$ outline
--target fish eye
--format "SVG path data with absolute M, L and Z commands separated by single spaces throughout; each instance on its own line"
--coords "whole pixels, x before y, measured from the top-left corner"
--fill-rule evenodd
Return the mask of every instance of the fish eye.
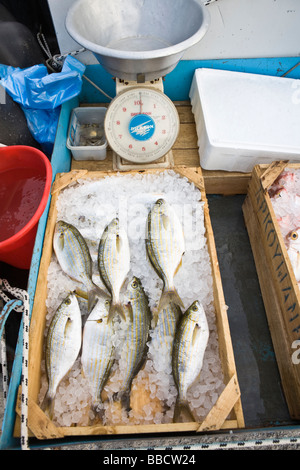
M 105 301 L 105 305 L 108 306 L 110 302 L 108 299 L 106 300 Z
M 70 305 L 71 303 L 71 299 L 69 298 L 67 299 L 66 299 L 65 303 L 66 305 Z
M 198 306 L 196 304 L 192 307 L 193 311 L 196 311 L 194 312 L 198 311 Z
M 163 200 L 161 199 L 160 198 L 157 202 L 157 203 L 160 207 L 163 203 Z
M 293 231 L 290 236 L 291 239 L 293 240 L 297 240 L 298 238 L 298 233 L 295 231 Z
M 134 289 L 138 287 L 138 285 L 137 281 L 133 281 L 132 284 L 131 284 Z

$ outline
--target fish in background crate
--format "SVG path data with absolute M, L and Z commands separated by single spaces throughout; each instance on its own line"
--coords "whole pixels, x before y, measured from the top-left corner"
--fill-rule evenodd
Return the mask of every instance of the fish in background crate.
M 287 250 L 298 285 L 300 285 L 300 169 L 286 168 L 274 182 L 268 191 L 272 204 Z

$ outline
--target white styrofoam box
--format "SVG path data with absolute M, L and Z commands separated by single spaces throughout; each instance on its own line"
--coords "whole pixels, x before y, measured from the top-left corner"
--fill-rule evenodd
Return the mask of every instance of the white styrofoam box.
M 202 68 L 195 71 L 190 91 L 190 98 L 196 124 L 201 168 L 212 170 L 250 172 L 254 165 L 285 159 L 294 162 L 300 162 L 300 80 L 221 70 L 206 69 Z
M 68 149 L 71 150 L 74 160 L 104 160 L 106 157 L 107 142 L 104 130 L 104 120 L 107 108 L 105 107 L 78 107 L 73 109 L 71 114 L 68 132 L 67 142 L 66 144 Z M 83 125 L 89 125 L 87 126 L 95 125 L 97 130 L 101 127 L 101 133 L 103 129 L 103 143 L 96 145 L 79 145 L 79 136 Z

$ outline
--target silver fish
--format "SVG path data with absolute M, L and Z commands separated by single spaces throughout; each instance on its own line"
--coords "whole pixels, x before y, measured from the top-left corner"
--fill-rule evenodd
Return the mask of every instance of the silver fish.
M 110 303 L 110 300 L 99 299 L 96 305 L 87 319 L 84 327 L 83 336 L 83 341 L 81 357 L 82 370 L 86 378 L 88 378 L 92 395 L 92 408 L 96 409 L 101 402 L 101 393 L 109 376 L 114 360 L 114 348 L 112 339 L 113 331 L 112 324 L 107 322 Z
M 129 300 L 128 308 L 129 312 L 128 328 L 123 348 L 121 353 L 122 375 L 122 381 L 120 389 L 114 397 L 115 400 L 119 400 L 124 407 L 129 410 L 131 384 L 134 378 L 137 374 L 145 361 L 147 352 L 147 344 L 151 322 L 151 313 L 148 302 L 148 298 L 144 291 L 141 281 L 134 276 L 127 288 L 127 296 Z
M 130 268 L 130 252 L 128 239 L 126 231 L 120 226 L 118 218 L 114 218 L 106 227 L 100 240 L 98 254 L 98 266 L 100 275 L 103 282 L 110 293 L 112 298 L 108 321 L 112 319 L 117 312 L 124 320 L 126 319 L 125 314 L 120 301 L 120 292 Z
M 89 313 L 95 304 L 97 296 L 108 298 L 108 294 L 102 289 L 95 284 L 92 280 L 92 261 L 90 253 L 86 243 L 83 237 L 76 227 L 63 221 L 57 221 L 53 241 L 54 250 L 58 261 L 63 271 L 73 279 L 83 284 L 87 290 L 88 296 L 88 308 Z
M 174 380 L 178 391 L 174 414 L 173 422 L 178 422 L 182 413 L 185 413 L 190 419 L 195 420 L 188 404 L 187 397 L 187 392 L 189 388 L 200 374 L 202 367 L 204 354 L 206 349 L 209 336 L 209 329 L 205 313 L 202 305 L 199 301 L 195 301 L 184 314 L 179 324 L 174 338 L 172 358 L 172 367 Z
M 148 255 L 152 265 L 159 276 L 163 281 L 164 285 L 157 311 L 158 314 L 168 303 L 172 302 L 184 308 L 183 303 L 178 294 L 174 285 L 174 277 L 180 266 L 185 248 L 184 237 L 181 224 L 173 208 L 163 199 L 158 199 L 152 208 L 148 215 L 146 241 L 146 247 Z
M 48 380 L 48 389 L 43 402 L 42 407 L 52 420 L 55 397 L 58 385 L 72 367 L 77 358 L 81 347 L 82 331 L 81 332 L 82 325 L 81 314 L 76 295 L 72 293 L 68 295 L 58 308 L 52 320 L 47 334 L 46 345 L 46 368 Z
M 182 312 L 179 306 L 173 303 L 169 303 L 159 314 L 157 324 L 153 334 L 153 339 L 158 343 L 158 347 L 163 347 L 160 349 L 165 350 L 164 345 L 169 346 L 171 338 L 172 343 L 173 341 L 178 323 L 182 316 Z
M 300 228 L 298 227 L 286 234 L 286 240 L 287 250 L 297 282 L 299 282 L 300 280 Z

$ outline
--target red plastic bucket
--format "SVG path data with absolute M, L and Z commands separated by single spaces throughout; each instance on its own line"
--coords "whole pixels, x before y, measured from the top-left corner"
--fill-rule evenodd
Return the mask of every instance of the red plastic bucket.
M 32 147 L 19 145 L 15 146 L 0 147 L 0 260 L 10 265 L 23 269 L 29 269 L 39 220 L 43 213 L 49 197 L 52 179 L 52 169 L 50 161 L 41 151 Z

